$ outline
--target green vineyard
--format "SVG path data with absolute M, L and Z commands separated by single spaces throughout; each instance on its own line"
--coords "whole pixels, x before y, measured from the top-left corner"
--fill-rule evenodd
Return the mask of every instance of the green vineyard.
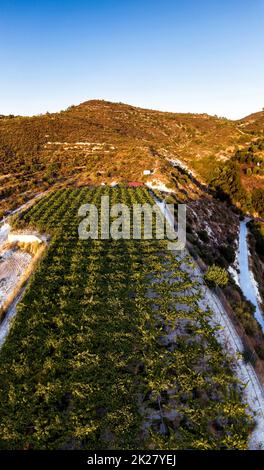
M 150 193 L 144 188 L 133 189 L 100 187 L 92 189 L 85 187 L 59 190 L 47 196 L 14 220 L 15 227 L 35 229 L 50 236 L 48 247 L 29 283 L 24 295 L 17 308 L 18 312 L 9 335 L 0 353 L 0 449 L 247 449 L 248 435 L 254 423 L 242 401 L 242 387 L 232 372 L 232 361 L 218 343 L 210 322 L 210 311 L 202 311 L 198 304 L 200 293 L 199 285 L 191 276 L 191 259 L 168 251 L 166 240 L 80 240 L 78 234 L 78 227 L 81 219 L 77 211 L 82 204 L 92 203 L 100 207 L 101 195 L 109 195 L 111 204 L 154 203 Z

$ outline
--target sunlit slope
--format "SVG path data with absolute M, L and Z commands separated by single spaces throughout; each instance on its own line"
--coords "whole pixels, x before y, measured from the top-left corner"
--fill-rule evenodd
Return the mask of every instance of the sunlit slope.
M 63 184 L 70 181 L 92 184 L 109 183 L 115 180 L 122 181 L 146 181 L 144 174 L 145 169 L 151 170 L 155 179 L 161 180 L 168 185 L 174 184 L 170 174 L 171 169 L 167 162 L 168 158 L 179 158 L 195 170 L 201 178 L 206 180 L 218 163 L 233 155 L 236 145 L 244 145 L 252 140 L 252 134 L 261 133 L 261 126 L 253 127 L 246 121 L 233 121 L 204 114 L 191 114 L 168 113 L 138 108 L 128 105 L 95 100 L 73 106 L 62 112 L 31 117 L 1 117 L 0 122 L 0 209 L 1 213 L 24 202 L 35 193 L 56 184 Z

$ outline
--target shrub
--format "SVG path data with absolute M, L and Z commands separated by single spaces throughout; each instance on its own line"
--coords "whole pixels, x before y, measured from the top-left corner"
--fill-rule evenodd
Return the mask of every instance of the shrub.
M 224 245 L 220 247 L 220 251 L 223 256 L 229 264 L 233 263 L 235 260 L 236 255 L 235 251 L 233 247 L 229 245 Z
M 254 210 L 259 213 L 259 214 L 262 218 L 264 215 L 264 190 L 260 188 L 254 188 L 252 192 L 252 203 Z
M 207 243 L 209 240 L 208 234 L 206 230 L 200 230 L 197 232 L 200 239 L 201 240 L 205 243 Z
M 244 327 L 246 334 L 250 336 L 254 336 L 258 331 L 255 319 L 253 317 L 242 320 L 242 323 Z
M 229 280 L 228 274 L 226 270 L 227 269 L 221 268 L 222 267 L 215 265 L 211 265 L 208 269 L 204 277 L 205 281 L 210 285 L 216 285 L 222 287 L 226 286 Z
M 250 364 L 255 365 L 256 359 L 254 351 L 252 350 L 247 346 L 245 346 L 242 354 L 244 362 L 247 363 L 252 363 Z
M 195 244 L 196 244 L 196 240 L 197 241 L 195 236 L 189 233 L 187 233 L 187 239 L 190 243 Z
M 252 171 L 250 167 L 248 168 L 247 168 L 246 172 L 247 176 L 251 176 L 252 175 Z
M 260 359 L 264 360 L 264 345 L 263 343 L 259 343 L 256 347 L 255 349 Z

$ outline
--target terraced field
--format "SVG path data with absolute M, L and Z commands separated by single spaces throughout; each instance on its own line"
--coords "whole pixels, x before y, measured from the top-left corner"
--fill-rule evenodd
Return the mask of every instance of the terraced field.
M 128 204 L 154 202 L 146 189 L 105 188 L 92 189 L 82 188 L 61 190 L 46 197 L 17 218 L 15 226 L 35 228 L 52 236 L 49 248 L 32 278 L 24 296 L 18 307 L 18 313 L 10 333 L 0 353 L 0 449 L 49 449 L 218 449 L 222 448 L 245 449 L 253 424 L 246 407 L 242 402 L 242 388 L 232 372 L 232 361 L 217 342 L 210 321 L 210 312 L 199 309 L 200 289 L 183 266 L 191 265 L 191 261 L 168 251 L 166 240 L 80 240 L 78 236 L 79 215 L 78 210 L 81 204 L 93 202 L 99 206 L 101 195 L 110 195 L 111 204 L 119 202 Z

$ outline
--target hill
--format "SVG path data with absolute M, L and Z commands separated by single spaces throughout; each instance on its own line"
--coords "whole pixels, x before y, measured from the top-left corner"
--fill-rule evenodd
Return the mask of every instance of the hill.
M 249 132 L 253 134 L 259 134 L 259 133 L 263 135 L 264 131 L 264 109 L 263 111 L 255 113 L 252 114 L 246 117 L 239 122 L 240 128 L 244 130 L 245 132 Z
M 231 157 L 237 149 L 243 148 L 262 135 L 264 113 L 258 113 L 240 121 L 233 121 L 204 114 L 188 114 L 163 112 L 140 108 L 120 103 L 93 100 L 85 102 L 77 106 L 72 106 L 61 112 L 30 117 L 12 116 L 0 117 L 0 173 L 1 187 L 0 192 L 1 214 L 25 201 L 37 193 L 55 185 L 62 185 L 66 183 L 93 184 L 110 183 L 114 181 L 152 181 L 154 185 L 162 184 L 171 189 L 177 190 L 179 179 L 177 172 L 169 163 L 168 159 L 178 159 L 196 172 L 200 179 L 207 181 L 216 167 Z M 152 175 L 144 176 L 143 170 L 150 170 Z

